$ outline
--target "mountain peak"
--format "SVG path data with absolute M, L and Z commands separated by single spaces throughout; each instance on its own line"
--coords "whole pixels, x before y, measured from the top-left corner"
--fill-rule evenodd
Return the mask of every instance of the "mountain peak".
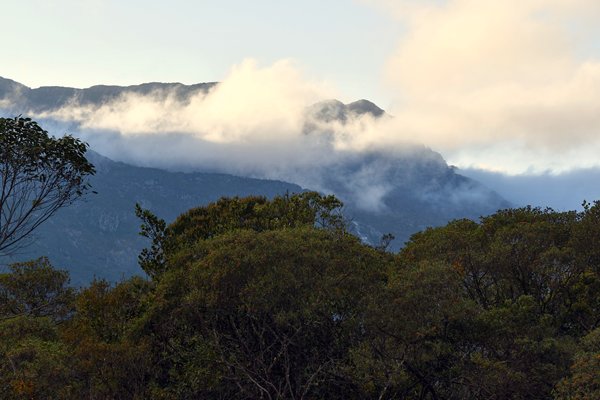
M 190 97 L 199 92 L 207 92 L 215 86 L 216 82 L 201 83 L 190 85 L 179 83 L 173 83 L 151 82 L 128 86 L 106 85 L 96 85 L 83 89 L 59 86 L 43 86 L 33 89 L 10 79 L 0 77 L 0 99 L 7 99 L 11 100 L 7 107 L 11 112 L 20 113 L 24 111 L 46 111 L 61 108 L 73 101 L 82 105 L 97 105 L 106 103 L 116 99 L 125 94 L 167 96 L 172 95 L 181 102 L 188 102 Z
M 5 98 L 10 95 L 28 90 L 30 90 L 30 88 L 22 84 L 10 79 L 0 77 L 0 98 Z
M 366 99 L 363 99 L 347 104 L 346 107 L 349 111 L 358 115 L 369 114 L 375 117 L 379 117 L 383 115 L 385 111 L 372 102 Z
M 345 123 L 351 116 L 362 116 L 366 114 L 370 115 L 376 118 L 380 117 L 386 112 L 370 101 L 363 99 L 351 103 L 345 104 L 336 99 L 331 99 L 315 103 L 307 109 L 309 115 L 318 121 L 326 122 L 337 121 Z

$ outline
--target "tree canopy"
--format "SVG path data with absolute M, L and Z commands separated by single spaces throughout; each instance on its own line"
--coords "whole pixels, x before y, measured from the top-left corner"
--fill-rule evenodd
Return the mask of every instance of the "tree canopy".
M 26 239 L 37 227 L 48 219 L 59 209 L 69 204 L 90 190 L 90 185 L 86 178 L 95 172 L 94 168 L 85 157 L 87 145 L 78 139 L 68 135 L 58 138 L 51 137 L 35 122 L 28 118 L 17 117 L 15 118 L 0 118 L 0 255 L 5 255 L 24 245 Z
M 345 232 L 345 223 L 341 213 L 343 203 L 331 195 L 323 196 L 316 192 L 304 192 L 296 194 L 288 194 L 277 196 L 270 200 L 262 196 L 222 198 L 215 202 L 204 206 L 191 209 L 180 215 L 170 226 L 150 211 L 142 209 L 140 205 L 136 204 L 136 214 L 142 221 L 140 234 L 152 240 L 151 247 L 143 250 L 139 258 L 140 265 L 147 274 L 154 278 L 160 275 L 167 267 L 167 254 L 171 257 L 177 254 L 177 250 L 192 247 L 197 243 L 234 230 L 247 229 L 259 232 L 268 230 L 287 229 L 311 226 Z
M 558 212 L 533 208 L 505 209 L 478 221 L 460 220 L 415 234 L 400 253 L 392 254 L 365 244 L 346 232 L 337 217 L 338 200 L 312 193 L 267 199 L 254 197 L 226 199 L 188 211 L 170 225 L 138 207 L 145 233 L 155 244 L 142 256 L 148 275 L 112 284 L 100 279 L 77 291 L 70 289 L 64 272 L 54 270 L 45 259 L 17 265 L 0 277 L 0 299 L 7 305 L 0 308 L 0 399 L 72 398 L 157 399 L 548 399 L 596 399 L 599 393 L 600 317 L 600 203 L 589 204 L 582 212 Z

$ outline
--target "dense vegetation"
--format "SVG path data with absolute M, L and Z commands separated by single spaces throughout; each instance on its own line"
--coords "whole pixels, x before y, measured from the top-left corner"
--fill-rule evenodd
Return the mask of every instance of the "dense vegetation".
M 600 399 L 600 203 L 586 204 L 583 212 L 559 212 L 529 208 L 505 210 L 477 221 L 460 220 L 415 234 L 399 254 L 387 253 L 384 246 L 370 248 L 345 231 L 336 198 L 306 193 L 267 200 L 261 197 L 223 199 L 207 206 L 188 211 L 169 226 L 146 210 L 136 208 L 143 222 L 142 233 L 151 240 L 151 246 L 140 255 L 140 263 L 147 275 L 112 284 L 98 279 L 82 289 L 69 288 L 67 272 L 54 269 L 45 259 L 14 265 L 0 277 L 0 399 L 509 399 Z

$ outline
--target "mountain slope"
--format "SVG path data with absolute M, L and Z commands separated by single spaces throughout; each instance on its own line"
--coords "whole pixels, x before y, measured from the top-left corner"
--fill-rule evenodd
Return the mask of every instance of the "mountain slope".
M 131 93 L 144 96 L 151 93 L 155 96 L 175 96 L 178 101 L 185 102 L 195 94 L 208 92 L 217 83 L 203 83 L 191 85 L 186 85 L 179 83 L 161 83 L 155 82 L 129 86 L 98 85 L 83 89 L 53 86 L 42 87 L 33 89 L 12 80 L 0 77 L 0 103 L 5 102 L 4 108 L 10 112 L 43 112 L 58 109 L 72 103 L 76 103 L 82 106 L 104 104 L 114 100 L 126 93 Z
M 113 161 L 90 151 L 88 159 L 97 167 L 97 173 L 91 180 L 93 189 L 98 194 L 88 194 L 85 199 L 61 210 L 36 231 L 34 242 L 14 258 L 21 260 L 47 255 L 56 266 L 70 270 L 74 283 L 84 283 L 95 277 L 117 280 L 124 276 L 142 273 L 137 264 L 137 256 L 148 240 L 138 235 L 140 224 L 134 213 L 134 206 L 136 202 L 149 209 L 169 222 L 190 208 L 217 200 L 222 196 L 262 195 L 270 197 L 280 194 L 303 191 L 299 186 L 283 182 L 246 178 L 223 174 L 203 173 L 175 173 L 157 169 L 137 167 Z
M 247 153 L 238 142 L 237 152 L 222 152 L 217 166 L 203 161 L 202 157 L 212 158 L 211 150 L 227 145 L 204 141 L 191 134 L 156 132 L 151 135 L 124 135 L 117 131 L 96 131 L 91 135 L 117 154 L 136 154 L 147 165 L 167 165 L 173 170 L 227 172 L 259 178 L 275 178 L 283 181 L 245 178 L 233 175 L 196 172 L 186 174 L 119 163 L 95 154 L 90 155 L 99 170 L 92 183 L 99 194 L 62 211 L 38 231 L 39 241 L 22 257 L 48 254 L 57 265 L 71 268 L 76 280 L 83 282 L 94 275 L 114 279 L 137 272 L 136 256 L 145 243 L 137 234 L 139 223 L 134 216 L 133 207 L 137 201 L 168 221 L 190 208 L 226 196 L 255 194 L 269 196 L 306 189 L 336 194 L 345 204 L 345 214 L 350 222 L 350 229 L 368 243 L 377 244 L 383 234 L 391 233 L 397 237 L 390 248 L 397 251 L 413 233 L 430 226 L 438 226 L 457 218 L 476 218 L 510 206 L 501 196 L 472 179 L 463 176 L 447 164 L 440 154 L 424 146 L 407 144 L 400 149 L 349 151 L 337 150 L 334 144 L 338 135 L 344 135 L 344 129 L 353 125 L 392 117 L 367 99 L 347 104 L 330 99 L 306 108 L 300 134 L 311 146 L 291 150 L 290 155 L 314 152 L 311 158 L 314 162 L 287 165 L 288 159 L 283 159 L 283 165 L 266 164 L 262 168 L 231 168 L 242 158 L 246 167 L 262 159 L 247 159 Z M 85 89 L 50 87 L 31 89 L 14 81 L 0 78 L 0 116 L 39 115 L 70 105 L 99 107 L 129 93 L 145 96 L 171 98 L 183 104 L 195 95 L 207 93 L 216 83 L 185 85 L 177 83 L 151 83 L 126 87 L 114 86 L 95 86 Z M 48 117 L 40 122 L 54 133 L 63 133 L 66 124 L 70 133 L 86 135 L 86 131 L 79 122 L 56 121 Z M 184 160 L 177 157 L 176 146 L 192 156 Z M 260 155 L 268 158 L 270 149 L 260 150 Z M 159 158 L 153 160 L 147 151 Z
M 263 195 L 269 197 L 280 194 L 301 192 L 304 188 L 288 182 L 239 177 L 225 174 L 205 173 L 180 173 L 151 168 L 144 168 L 113 161 L 90 151 L 89 159 L 97 167 L 97 174 L 90 180 L 97 194 L 89 194 L 86 199 L 61 210 L 35 232 L 35 241 L 12 261 L 47 255 L 56 266 L 70 270 L 75 283 L 82 284 L 95 277 L 115 280 L 142 272 L 137 265 L 137 254 L 148 244 L 146 239 L 138 235 L 140 221 L 134 216 L 134 204 L 139 203 L 169 223 L 187 209 L 214 201 L 223 196 Z M 498 195 L 474 181 L 455 173 L 441 158 L 416 166 L 414 160 L 401 160 L 396 157 L 386 168 L 386 177 L 394 188 L 379 200 L 381 204 L 374 208 L 365 207 L 348 186 L 352 180 L 357 181 L 363 170 L 382 166 L 381 157 L 373 157 L 371 161 L 360 160 L 355 164 L 341 166 L 325 178 L 335 194 L 345 202 L 344 213 L 348 220 L 350 230 L 368 243 L 377 244 L 383 234 L 391 233 L 397 236 L 391 248 L 396 251 L 412 234 L 429 226 L 437 226 L 455 218 L 477 218 L 510 205 Z M 420 171 L 419 177 L 409 181 L 403 178 L 407 164 Z M 339 177 L 352 177 L 349 182 Z

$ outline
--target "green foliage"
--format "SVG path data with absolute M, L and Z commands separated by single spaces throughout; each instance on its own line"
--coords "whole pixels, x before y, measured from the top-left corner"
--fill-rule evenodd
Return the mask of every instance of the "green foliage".
M 507 301 L 503 306 L 492 308 L 481 313 L 475 322 L 473 344 L 477 345 L 469 355 L 471 364 L 467 375 L 471 384 L 471 390 L 475 390 L 477 397 L 494 396 L 498 398 L 528 399 L 549 397 L 554 384 L 566 372 L 571 354 L 570 342 L 569 338 L 559 336 L 550 315 L 539 315 L 535 300 L 530 296 L 521 296 L 515 301 Z
M 584 212 L 579 215 L 578 223 L 574 229 L 572 241 L 574 247 L 577 252 L 578 261 L 582 264 L 587 266 L 597 274 L 600 273 L 600 246 L 594 245 L 600 242 L 600 201 L 596 201 L 592 204 L 584 202 Z
M 68 287 L 68 272 L 55 270 L 44 257 L 33 261 L 11 265 L 8 273 L 0 274 L 0 399 L 57 399 L 66 397 L 70 389 L 71 372 L 68 367 L 69 363 L 68 348 L 58 340 L 57 324 L 63 322 L 72 312 L 72 303 L 75 296 L 74 290 Z
M 70 360 L 68 349 L 66 345 L 57 340 L 56 326 L 47 318 L 19 317 L 0 323 L 0 399 L 60 399 L 67 398 L 71 393 L 72 386 L 73 372 L 69 367 Z
M 105 281 L 95 281 L 79 293 L 75 302 L 75 313 L 72 319 L 61 327 L 61 341 L 67 344 L 72 351 L 72 366 L 77 372 L 76 386 L 79 393 L 87 393 L 92 398 L 141 399 L 146 398 L 147 386 L 152 364 L 152 356 L 145 340 L 135 341 L 128 336 L 136 321 L 146 309 L 146 300 L 151 290 L 151 284 L 142 278 L 136 277 L 113 286 Z
M 166 222 L 158 217 L 148 210 L 142 209 L 140 205 L 136 203 L 135 208 L 135 214 L 142 222 L 139 234 L 151 240 L 151 248 L 144 248 L 138 257 L 139 264 L 143 271 L 152 278 L 156 278 L 165 271 L 166 265 L 164 252 L 164 248 L 166 244 Z
M 323 196 L 315 192 L 305 192 L 298 194 L 277 196 L 270 200 L 265 197 L 223 198 L 206 206 L 192 209 L 180 216 L 168 227 L 163 220 L 136 204 L 136 214 L 142 221 L 140 234 L 152 240 L 151 247 L 143 250 L 139 257 L 140 266 L 153 279 L 158 278 L 168 267 L 169 258 L 178 253 L 178 249 L 185 249 L 196 244 L 200 240 L 205 240 L 238 229 L 249 229 L 259 232 L 267 230 L 312 226 L 343 232 L 345 228 L 341 212 L 342 203 L 333 196 Z
M 89 191 L 90 187 L 85 178 L 95 173 L 94 167 L 86 159 L 87 144 L 69 135 L 57 139 L 49 136 L 37 123 L 27 118 L 17 117 L 13 119 L 0 118 L 0 215 L 2 222 L 0 226 L 0 255 L 9 253 L 17 249 L 32 232 L 55 213 L 59 209 L 69 204 Z
M 157 288 L 157 297 L 147 318 L 146 327 L 164 348 L 165 359 L 178 361 L 164 363 L 166 377 L 203 363 L 212 368 L 204 372 L 204 381 L 208 380 L 210 370 L 217 371 L 218 381 L 212 382 L 211 393 L 228 393 L 227 398 L 297 398 L 316 395 L 334 398 L 346 393 L 350 396 L 352 388 L 350 381 L 342 375 L 331 381 L 328 377 L 339 373 L 349 348 L 362 334 L 360 323 L 366 309 L 365 299 L 383 280 L 384 260 L 380 253 L 362 245 L 353 237 L 346 235 L 341 237 L 327 231 L 305 227 L 259 232 L 244 230 L 230 232 L 206 241 L 191 251 L 203 253 L 197 260 L 165 274 Z M 188 398 L 208 395 L 208 389 L 184 392 L 196 386 L 179 373 L 175 388 L 178 396 Z M 227 392 L 230 383 L 235 383 L 237 394 Z
M 582 339 L 578 351 L 570 368 L 570 375 L 559 382 L 556 388 L 555 397 L 558 400 L 590 400 L 600 398 L 600 328 L 591 332 Z
M 573 352 L 573 341 L 596 327 L 599 321 L 597 288 L 599 277 L 594 263 L 593 242 L 583 240 L 584 232 L 589 231 L 594 239 L 597 204 L 581 213 L 569 212 L 565 213 L 529 208 L 505 210 L 484 218 L 479 224 L 465 220 L 452 222 L 444 227 L 428 230 L 415 235 L 400 255 L 404 263 L 427 262 L 441 262 L 451 267 L 461 277 L 463 297 L 476 303 L 478 310 L 465 335 L 468 345 L 457 353 L 464 362 L 460 372 L 463 398 L 549 398 L 554 385 L 566 374 Z
M 193 209 L 181 215 L 174 223 L 169 226 L 169 234 L 176 237 L 179 245 L 184 244 L 193 244 L 201 239 L 208 239 L 236 229 L 248 229 L 260 232 L 262 231 L 305 226 L 316 226 L 324 228 L 343 228 L 343 221 L 339 210 L 343 204 L 333 196 L 323 196 L 315 192 L 306 192 L 298 194 L 277 196 L 272 200 L 268 200 L 264 197 L 224 198 L 207 206 Z
M 524 208 L 504 211 L 482 219 L 481 224 L 465 220 L 452 222 L 444 227 L 428 230 L 415 235 L 402 252 L 402 257 L 408 261 L 421 260 L 441 261 L 450 265 L 462 275 L 464 289 L 469 297 L 485 308 L 502 306 L 507 300 L 515 301 L 521 296 L 531 296 L 535 301 L 538 313 L 563 317 L 565 310 L 565 293 L 573 290 L 578 280 L 586 270 L 585 266 L 577 262 L 577 251 L 572 245 L 573 231 L 577 225 L 578 215 L 572 212 L 560 213 L 549 210 Z
M 600 278 L 598 261 L 600 204 L 587 205 L 581 214 L 526 208 L 500 211 L 477 222 L 461 220 L 416 234 L 397 256 L 364 244 L 344 231 L 337 200 L 312 193 L 267 199 L 258 197 L 225 199 L 187 212 L 169 226 L 148 211 L 136 207 L 144 235 L 152 240 L 152 246 L 139 260 L 151 279 L 133 278 L 115 285 L 98 280 L 77 292 L 67 287 L 68 275 L 54 269 L 45 259 L 14 265 L 0 279 L 0 398 L 216 399 L 562 399 L 597 399 L 600 395 Z
M 463 346 L 468 342 L 473 321 L 477 314 L 477 309 L 471 301 L 461 295 L 459 275 L 450 267 L 441 263 L 430 263 L 424 262 L 406 267 L 398 266 L 398 259 L 396 266 L 389 271 L 387 285 L 380 291 L 372 296 L 372 303 L 366 319 L 367 337 L 353 352 L 354 374 L 371 398 L 440 398 L 455 397 L 460 391 L 465 379 L 463 372 L 465 361 Z
M 146 301 L 151 291 L 152 287 L 149 282 L 139 277 L 135 277 L 114 286 L 105 281 L 101 280 L 94 281 L 79 293 L 75 301 L 76 314 L 69 322 L 69 327 L 76 327 L 76 331 L 87 330 L 88 335 L 108 343 L 117 342 L 125 337 L 133 321 L 140 316 L 147 306 Z
M 0 274 L 0 320 L 12 318 L 18 316 L 32 316 L 36 317 L 47 316 L 57 320 L 62 320 L 68 316 L 72 308 L 72 303 L 75 294 L 73 289 L 67 286 L 69 282 L 68 272 L 53 269 L 47 258 L 42 258 L 32 261 L 9 265 L 9 273 Z

